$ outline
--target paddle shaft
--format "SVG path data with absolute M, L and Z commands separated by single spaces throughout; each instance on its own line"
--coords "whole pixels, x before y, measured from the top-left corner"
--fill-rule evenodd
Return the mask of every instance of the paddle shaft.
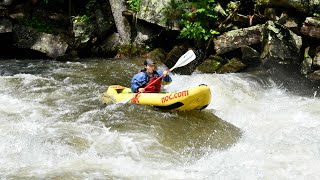
M 158 80 L 165 76 L 174 69 L 176 68 L 174 67 L 170 68 L 172 69 L 167 70 L 167 72 L 162 74 L 162 75 L 155 80 L 145 87 L 143 88 L 145 89 L 156 83 Z M 138 92 L 138 94 L 140 93 L 142 92 Z
M 169 72 L 173 70 L 171 69 L 169 70 L 165 73 L 163 74 L 155 80 L 149 84 L 145 87 L 143 88 L 145 89 L 151 86 L 161 79 L 163 77 L 169 73 Z M 134 97 L 133 98 L 133 99 L 137 99 L 135 98 L 142 92 L 138 91 Z M 139 88 L 137 89 L 139 90 Z
M 188 64 L 193 61 L 196 57 L 195 53 L 191 50 L 188 50 L 187 52 L 180 57 L 176 63 L 171 69 L 167 70 L 168 71 L 164 73 L 154 81 L 147 85 L 144 89 L 149 87 L 155 83 L 164 76 L 168 74 L 170 72 L 176 68 L 184 66 Z M 126 103 L 133 99 L 136 100 L 138 95 L 142 92 L 140 92 L 138 91 L 133 97 L 127 100 L 121 102 L 125 104 Z M 131 101 L 134 102 L 136 101 Z

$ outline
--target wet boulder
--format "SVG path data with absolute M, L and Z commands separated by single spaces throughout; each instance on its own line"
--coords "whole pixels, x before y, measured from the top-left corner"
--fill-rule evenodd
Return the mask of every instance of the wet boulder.
M 320 68 L 320 46 L 316 48 L 316 53 L 313 60 L 313 66 L 315 66 L 315 68 Z
M 94 34 L 95 28 L 96 28 L 90 19 L 86 16 L 77 16 L 73 18 L 72 23 L 72 30 L 74 35 L 75 43 L 75 47 L 79 48 L 84 47 L 93 36 Z
M 290 30 L 279 24 L 268 20 L 264 27 L 263 34 L 262 49 L 261 58 L 262 64 L 266 67 L 270 67 L 276 64 L 290 64 L 294 63 L 296 64 L 300 63 L 300 49 L 302 45 L 302 38 L 294 33 Z
M 165 60 L 164 64 L 169 68 L 173 67 L 176 63 L 179 58 L 188 50 L 186 47 L 182 46 L 175 46 L 168 54 L 166 59 Z
M 313 81 L 315 81 L 319 82 L 320 80 L 320 70 L 315 71 L 313 72 L 308 74 L 307 77 L 309 79 Z
M 139 21 L 136 25 L 136 32 L 134 42 L 139 45 L 142 45 L 149 41 L 155 34 L 153 31 L 153 29 L 152 24 Z
M 202 63 L 204 59 L 203 58 L 204 53 L 200 50 L 194 50 L 194 52 L 196 55 L 196 59 L 186 65 L 175 69 L 174 72 L 178 74 L 189 75 L 195 70 L 198 65 Z M 169 68 L 173 67 L 176 63 L 180 57 L 188 51 L 188 47 L 186 46 L 175 46 L 168 54 L 164 64 Z
M 92 54 L 99 55 L 106 57 L 110 57 L 111 58 L 115 57 L 120 46 L 120 37 L 118 33 L 113 33 L 113 34 L 106 38 L 102 43 L 97 46 L 93 46 L 91 50 L 92 52 Z
M 164 20 L 165 14 L 164 9 L 167 9 L 165 8 L 170 7 L 170 0 L 158 1 L 160 0 L 140 0 L 140 8 L 138 13 L 137 14 L 137 18 L 153 24 L 156 24 L 162 27 L 168 27 L 166 23 Z M 178 29 L 178 24 L 176 23 L 174 18 L 170 19 L 169 17 L 167 23 L 170 24 L 169 28 L 177 30 Z
M 0 0 L 0 5 L 6 6 L 10 6 L 14 1 L 15 0 Z
M 301 33 L 298 31 L 300 31 L 299 26 L 299 19 L 291 17 L 292 16 L 289 16 L 287 12 L 283 12 L 280 17 L 278 21 L 278 23 L 289 29 L 295 33 L 297 34 Z
M 309 51 L 310 47 L 306 47 L 308 48 L 305 48 L 304 57 L 304 59 L 302 63 L 301 64 L 301 74 L 306 75 L 310 73 L 311 72 L 313 72 L 312 67 L 312 62 L 313 64 L 312 60 L 313 61 L 309 54 Z
M 8 19 L 4 18 L 0 18 L 0 33 L 11 33 L 13 28 L 12 22 Z
M 279 17 L 277 15 L 276 8 L 265 8 L 263 13 L 265 17 L 269 20 L 275 21 L 279 19 Z
M 289 11 L 292 11 L 293 9 L 293 12 L 298 11 L 302 12 L 303 14 L 312 15 L 315 13 L 320 11 L 320 0 L 253 0 L 256 4 L 257 7 L 262 6 L 266 8 L 266 9 L 271 8 L 277 8 L 278 10 L 285 9 L 289 9 Z
M 249 46 L 245 46 L 241 47 L 242 56 L 241 58 L 242 62 L 246 64 L 247 65 L 252 66 L 256 66 L 260 64 L 260 53 L 256 50 L 253 48 Z
M 3 18 L 0 17 L 0 53 L 0 58 L 5 56 L 8 55 L 12 55 L 10 49 L 13 48 L 13 44 L 14 44 L 12 36 L 13 33 L 12 32 L 13 27 L 12 23 L 9 19 Z
M 247 28 L 240 29 L 227 32 L 217 37 L 213 40 L 214 42 L 214 48 L 216 52 L 217 55 L 232 51 L 239 48 L 243 46 L 261 43 L 262 36 L 261 31 L 262 33 L 262 25 L 258 25 Z
M 301 12 L 307 13 L 310 9 L 310 2 L 307 0 L 254 0 L 254 1 L 258 6 L 275 7 L 282 7 L 295 9 Z
M 217 71 L 222 65 L 223 64 L 227 62 L 228 61 L 222 58 L 223 57 L 218 56 L 214 55 L 216 56 L 209 56 L 203 63 L 198 66 L 197 66 L 196 70 L 201 72 L 204 73 L 213 73 Z
M 312 17 L 307 17 L 301 29 L 301 33 L 308 36 L 320 39 L 320 18 Z
M 229 60 L 227 63 L 217 70 L 217 73 L 221 74 L 226 73 L 233 73 L 238 72 L 242 70 L 247 67 L 244 63 L 240 62 L 242 61 L 236 58 L 232 58 L 234 59 Z
M 159 64 L 163 63 L 165 61 L 166 57 L 166 53 L 163 49 L 159 48 L 157 48 L 147 54 L 147 58 L 149 58 L 153 60 L 155 62 Z
M 48 33 L 39 32 L 36 30 L 32 28 L 21 25 L 14 25 L 13 30 L 15 40 L 15 44 L 20 48 L 31 49 L 45 54 L 49 57 L 54 58 L 64 55 L 68 47 L 68 44 L 64 41 L 60 35 L 46 34 Z
M 102 36 L 108 32 L 109 32 L 113 25 L 113 19 L 109 16 L 108 15 L 110 14 L 104 13 L 105 9 L 99 8 L 98 7 L 95 11 L 95 16 L 97 27 L 97 34 L 98 36 Z M 110 8 L 106 9 L 109 10 L 109 9 Z

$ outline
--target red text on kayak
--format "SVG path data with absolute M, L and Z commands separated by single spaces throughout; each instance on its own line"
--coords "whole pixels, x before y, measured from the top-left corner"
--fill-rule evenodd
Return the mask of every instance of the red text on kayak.
M 184 91 L 173 93 L 175 94 L 171 94 L 162 98 L 161 100 L 163 104 L 166 102 L 167 102 L 176 98 L 188 96 L 189 95 L 188 90 L 184 90 Z

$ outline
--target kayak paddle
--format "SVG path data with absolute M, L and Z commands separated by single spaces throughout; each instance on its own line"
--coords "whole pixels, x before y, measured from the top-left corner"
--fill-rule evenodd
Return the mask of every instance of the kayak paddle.
M 163 74 L 154 81 L 144 88 L 150 87 L 152 85 L 157 81 L 159 80 L 170 72 L 174 70 L 175 68 L 182 67 L 188 64 L 193 61 L 196 57 L 195 53 L 191 50 L 188 50 L 187 52 L 180 57 L 176 63 L 171 69 L 167 70 L 167 72 Z M 136 96 L 142 92 L 138 92 L 130 98 L 126 100 L 117 103 L 121 104 L 125 104 L 129 102 L 132 99 L 136 97 L 138 97 Z

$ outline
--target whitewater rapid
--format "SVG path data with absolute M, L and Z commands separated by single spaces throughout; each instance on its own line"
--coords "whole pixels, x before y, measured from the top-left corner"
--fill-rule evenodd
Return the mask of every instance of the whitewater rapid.
M 319 169 L 320 157 L 319 131 L 320 125 L 320 102 L 318 98 L 312 97 L 302 97 L 294 95 L 282 88 L 278 87 L 271 81 L 266 83 L 262 81 L 252 81 L 249 75 L 241 74 L 229 74 L 227 75 L 218 75 L 214 78 L 210 75 L 199 75 L 203 81 L 210 82 L 208 83 L 213 93 L 212 98 L 214 99 L 208 108 L 212 109 L 217 116 L 228 122 L 240 128 L 243 132 L 242 137 L 239 142 L 226 151 L 213 152 L 210 157 L 206 157 L 196 163 L 191 167 L 198 169 L 210 177 L 219 177 L 229 179 L 262 179 L 266 178 L 287 179 L 298 179 L 296 178 L 317 179 L 320 177 Z M 197 81 L 194 78 L 189 81 Z M 191 78 L 198 77 L 196 75 Z
M 212 102 L 202 114 L 185 114 L 159 111 L 150 107 L 109 105 L 100 105 L 99 98 L 102 92 L 118 78 L 125 83 L 129 78 L 118 76 L 137 66 L 130 64 L 124 71 L 121 63 L 113 62 L 112 66 L 120 68 L 119 75 L 105 80 L 110 74 L 106 72 L 103 77 L 97 70 L 111 62 L 89 61 L 87 62 L 76 62 L 48 64 L 36 62 L 27 64 L 11 73 L 1 73 L 0 82 L 0 178 L 5 179 L 27 178 L 44 179 L 54 178 L 65 179 L 304 179 L 318 179 L 320 175 L 320 141 L 320 99 L 312 96 L 304 97 L 290 93 L 285 89 L 276 85 L 271 79 L 264 79 L 248 74 L 214 74 L 172 75 L 173 83 L 165 87 L 165 91 L 175 91 L 207 83 L 212 92 Z M 42 67 L 41 72 L 34 72 L 30 69 Z

